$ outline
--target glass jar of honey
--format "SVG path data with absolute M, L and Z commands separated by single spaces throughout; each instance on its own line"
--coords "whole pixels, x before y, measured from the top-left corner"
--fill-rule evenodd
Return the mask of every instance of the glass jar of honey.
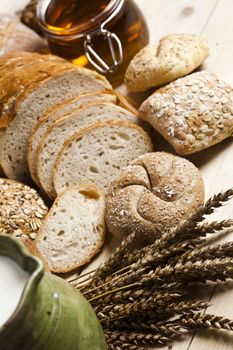
M 51 52 L 55 54 L 70 60 L 75 64 L 95 69 L 106 76 L 115 86 L 122 82 L 127 66 L 136 53 L 148 43 L 149 37 L 148 28 L 141 12 L 133 0 L 40 0 L 38 7 L 38 16 L 40 25 L 47 37 Z

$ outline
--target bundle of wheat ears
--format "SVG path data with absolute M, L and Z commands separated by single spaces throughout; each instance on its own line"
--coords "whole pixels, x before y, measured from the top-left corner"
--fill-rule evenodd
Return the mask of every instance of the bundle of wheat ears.
M 82 277 L 82 281 L 72 281 L 91 303 L 103 326 L 109 349 L 120 350 L 124 349 L 135 350 L 148 349 L 154 346 L 167 345 L 182 336 L 200 329 L 212 328 L 233 330 L 233 321 L 202 312 L 208 307 L 208 303 L 201 300 L 191 300 L 190 291 L 196 285 L 205 285 L 209 282 L 214 283 L 225 282 L 229 279 L 233 279 L 233 242 L 211 246 L 211 240 L 208 234 L 214 234 L 233 226 L 233 220 L 205 222 L 206 217 L 233 197 L 233 188 L 211 198 L 200 208 L 197 214 L 192 217 L 178 228 L 167 232 L 161 232 L 161 236 L 152 244 L 144 242 L 143 247 L 139 249 L 136 244 L 139 238 L 132 234 L 123 240 L 112 256 L 94 272 Z

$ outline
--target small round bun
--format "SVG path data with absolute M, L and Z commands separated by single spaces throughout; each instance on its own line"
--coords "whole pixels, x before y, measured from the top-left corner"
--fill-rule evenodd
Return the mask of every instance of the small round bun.
M 204 184 L 200 172 L 192 163 L 187 160 L 177 156 L 163 152 L 144 154 L 135 160 L 128 166 L 123 169 L 121 173 L 111 185 L 107 199 L 106 218 L 107 224 L 111 233 L 121 238 L 135 231 L 140 237 L 149 239 L 153 242 L 164 231 L 179 225 L 179 223 L 193 215 L 204 202 Z

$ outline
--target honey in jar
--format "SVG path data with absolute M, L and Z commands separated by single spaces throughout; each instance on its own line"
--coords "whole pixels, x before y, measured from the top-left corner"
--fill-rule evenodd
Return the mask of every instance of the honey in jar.
M 41 0 L 38 9 L 39 22 L 47 37 L 51 52 L 67 59 L 78 65 L 85 66 L 89 68 L 93 68 L 106 75 L 113 85 L 117 85 L 122 82 L 127 67 L 130 61 L 138 51 L 148 43 L 149 37 L 147 26 L 142 14 L 133 0 L 50 0 Z

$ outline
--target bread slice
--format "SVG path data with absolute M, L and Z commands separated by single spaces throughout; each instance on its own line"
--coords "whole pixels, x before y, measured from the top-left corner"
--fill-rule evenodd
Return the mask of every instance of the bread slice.
M 80 185 L 64 192 L 56 199 L 46 219 L 36 242 L 36 246 L 41 254 L 47 262 L 51 271 L 55 273 L 63 273 L 71 271 L 78 267 L 83 265 L 90 261 L 92 257 L 98 253 L 104 243 L 105 231 L 104 213 L 105 209 L 105 201 L 104 196 L 96 186 L 90 185 Z
M 52 178 L 52 174 L 56 159 L 58 154 L 66 140 L 76 132 L 80 132 L 83 128 L 104 120 L 118 120 L 129 121 L 133 123 L 137 123 L 137 118 L 130 112 L 118 106 L 112 104 L 112 103 L 99 102 L 97 103 L 93 103 L 59 120 L 53 124 L 39 144 L 38 150 L 36 154 L 36 175 L 39 179 L 39 183 L 43 190 L 52 198 L 56 198 L 56 193 L 54 189 Z
M 39 180 L 36 174 L 36 156 L 38 152 L 38 147 L 40 142 L 50 127 L 54 122 L 67 114 L 79 109 L 92 102 L 105 102 L 116 103 L 117 98 L 113 93 L 101 92 L 91 93 L 82 95 L 75 98 L 67 100 L 62 103 L 57 105 L 51 109 L 42 116 L 39 120 L 32 132 L 28 144 L 27 155 L 28 163 L 30 174 L 35 183 L 39 184 Z
M 138 126 L 128 122 L 118 121 L 105 121 L 107 122 L 97 123 L 72 136 L 65 144 L 59 153 L 54 167 L 53 178 L 55 190 L 57 194 L 74 185 L 84 182 L 93 183 L 100 187 L 106 194 L 110 184 L 120 171 L 127 163 L 140 155 L 150 152 L 154 149 L 152 143 L 146 132 Z
M 26 91 L 17 101 L 15 109 L 15 117 L 7 129 L 3 139 L 3 145 L 1 155 L 1 164 L 5 173 L 9 178 L 27 181 L 30 176 L 27 164 L 27 146 L 29 137 L 39 118 L 50 108 L 57 103 L 84 93 L 100 91 L 107 89 L 111 90 L 111 86 L 105 78 L 93 71 L 81 67 L 79 68 L 72 65 L 72 70 L 67 72 L 60 72 L 36 85 Z

